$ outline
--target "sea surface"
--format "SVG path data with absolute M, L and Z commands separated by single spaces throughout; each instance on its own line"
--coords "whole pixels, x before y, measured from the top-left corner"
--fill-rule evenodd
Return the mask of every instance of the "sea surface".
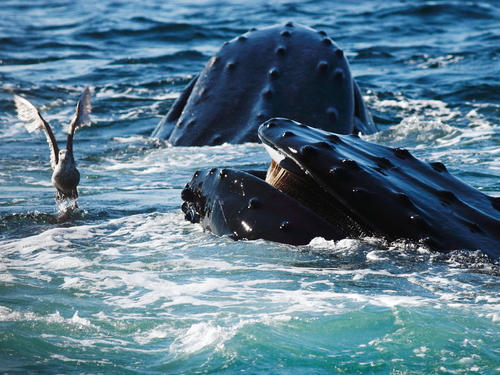
M 454 175 L 487 194 L 500 197 L 500 1 L 365 0 L 341 1 L 313 0 L 138 0 L 2 0 L 0 7 L 0 373 L 15 374 L 496 374 L 500 373 L 500 267 L 478 252 L 431 253 L 425 248 L 371 238 L 333 242 L 318 238 L 305 246 L 291 246 L 261 240 L 237 242 L 208 233 L 184 220 L 179 193 L 195 171 L 203 167 L 267 168 L 270 159 L 261 144 L 225 145 L 210 147 L 172 147 L 149 136 L 192 77 L 199 72 L 223 43 L 251 29 L 292 21 L 325 31 L 346 51 L 353 73 L 381 131 L 363 138 L 380 144 L 405 147 L 422 160 L 443 162 Z M 43 133 L 28 133 L 16 117 L 13 94 L 22 95 L 38 107 L 64 149 L 65 133 L 85 84 L 93 88 L 92 126 L 80 129 L 75 135 L 75 155 L 81 175 L 79 209 L 66 220 L 57 219 L 60 208 L 54 199 L 48 146 Z

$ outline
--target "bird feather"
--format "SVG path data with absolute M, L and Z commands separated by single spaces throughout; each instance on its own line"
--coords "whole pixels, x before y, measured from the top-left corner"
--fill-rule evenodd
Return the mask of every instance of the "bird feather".
M 77 104 L 76 109 L 75 115 L 72 121 L 68 130 L 68 134 L 73 134 L 79 127 L 84 126 L 90 126 L 91 124 L 90 113 L 92 109 L 91 102 L 91 92 L 89 86 L 86 86 Z
M 14 99 L 19 120 L 23 122 L 26 128 L 30 133 L 36 130 L 44 130 L 51 152 L 50 159 L 52 168 L 54 169 L 58 162 L 59 148 L 57 142 L 50 126 L 43 118 L 35 106 L 25 99 L 17 95 L 14 95 Z

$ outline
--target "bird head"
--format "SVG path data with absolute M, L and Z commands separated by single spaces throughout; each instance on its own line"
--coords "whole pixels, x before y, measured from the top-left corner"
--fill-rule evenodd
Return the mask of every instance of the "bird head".
M 68 153 L 66 149 L 63 149 L 59 151 L 59 161 L 61 162 L 65 162 L 69 161 Z

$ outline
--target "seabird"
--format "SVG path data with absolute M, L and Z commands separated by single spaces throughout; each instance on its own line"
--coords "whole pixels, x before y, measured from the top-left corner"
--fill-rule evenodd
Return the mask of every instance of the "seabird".
M 67 199 L 73 202 L 73 208 L 78 208 L 77 202 L 78 194 L 77 187 L 80 180 L 80 174 L 76 167 L 73 152 L 73 139 L 75 131 L 82 126 L 91 126 L 91 121 L 89 115 L 91 111 L 91 92 L 88 86 L 86 86 L 77 104 L 75 115 L 69 127 L 66 148 L 59 150 L 58 145 L 49 123 L 45 121 L 35 106 L 25 99 L 14 94 L 14 99 L 17 109 L 18 117 L 24 124 L 26 128 L 30 133 L 36 130 L 43 130 L 47 137 L 51 152 L 50 159 L 52 168 L 54 171 L 52 175 L 52 182 L 57 191 L 55 200 L 60 201 Z

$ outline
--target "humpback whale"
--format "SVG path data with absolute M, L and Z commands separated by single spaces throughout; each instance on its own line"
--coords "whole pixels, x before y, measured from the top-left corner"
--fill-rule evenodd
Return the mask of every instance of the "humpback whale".
M 272 26 L 258 30 L 254 29 L 226 43 L 208 62 L 202 72 L 191 81 L 153 132 L 152 137 L 168 140 L 172 145 L 187 146 L 215 145 L 225 143 L 258 142 L 257 131 L 259 125 L 272 117 L 284 117 L 310 124 L 332 132 L 346 134 L 361 132 L 367 134 L 374 133 L 377 129 L 364 103 L 359 87 L 351 75 L 349 64 L 342 49 L 324 33 L 296 23 Z
M 406 149 L 385 147 L 360 139 L 359 133 L 369 134 L 377 131 L 357 84 L 352 77 L 344 52 L 325 33 L 294 23 L 289 23 L 256 30 L 252 30 L 224 44 L 218 53 L 211 58 L 201 73 L 191 81 L 153 132 L 153 136 L 168 140 L 172 145 L 193 146 L 261 141 L 273 158 L 268 171 L 243 171 L 226 168 L 214 168 L 197 171 L 181 193 L 183 211 L 186 219 L 218 235 L 227 235 L 235 239 L 264 239 L 291 244 L 308 244 L 315 236 L 334 240 L 372 236 L 388 240 L 422 244 L 433 250 L 444 252 L 460 249 L 481 250 L 493 259 L 500 259 L 500 199 L 487 196 L 452 176 L 442 163 L 426 163 L 417 159 Z
M 201 223 L 203 227 L 219 235 L 228 235 L 235 239 L 255 239 L 260 238 L 291 244 L 307 244 L 315 237 L 338 240 L 346 237 L 355 238 L 373 236 L 392 241 L 400 240 L 424 245 L 433 250 L 443 252 L 454 250 L 481 250 L 493 259 L 500 259 L 500 199 L 488 196 L 452 176 L 442 163 L 427 163 L 415 158 L 407 149 L 386 147 L 363 140 L 357 135 L 339 135 L 315 128 L 287 119 L 272 119 L 259 126 L 258 134 L 273 160 L 268 172 L 243 171 L 215 168 L 196 172 L 181 194 L 186 219 L 194 223 Z

